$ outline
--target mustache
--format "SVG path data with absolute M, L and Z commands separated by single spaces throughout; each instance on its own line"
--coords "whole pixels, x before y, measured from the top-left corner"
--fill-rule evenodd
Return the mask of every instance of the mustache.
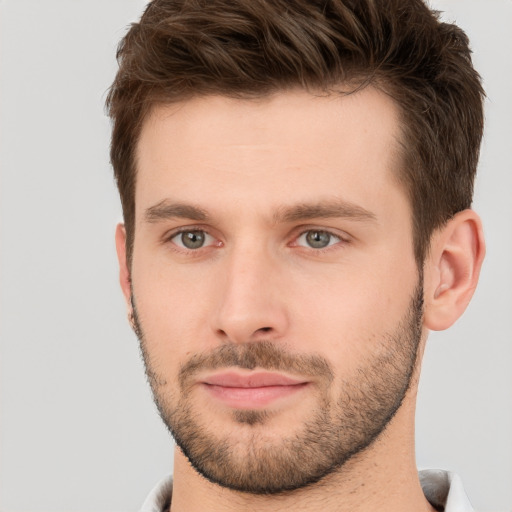
M 214 370 L 229 367 L 251 370 L 258 368 L 271 371 L 283 371 L 307 377 L 321 377 L 330 383 L 334 377 L 333 369 L 325 358 L 316 354 L 293 354 L 288 352 L 280 346 L 270 341 L 263 340 L 255 342 L 240 344 L 224 344 L 207 353 L 194 355 L 181 366 L 179 373 L 179 381 L 181 389 L 185 390 L 198 372 L 206 370 Z
M 181 365 L 178 376 L 180 388 L 185 391 L 193 382 L 194 377 L 198 372 L 231 367 L 250 370 L 257 368 L 269 371 L 285 372 L 307 377 L 323 379 L 326 385 L 330 385 L 334 378 L 334 370 L 326 358 L 317 354 L 297 354 L 289 352 L 282 345 L 266 340 L 261 340 L 248 343 L 229 343 L 219 346 L 208 352 L 195 354 L 187 361 Z M 167 385 L 166 379 L 152 370 L 149 361 L 149 355 L 145 346 L 144 336 L 132 290 L 130 300 L 132 307 L 129 317 L 130 323 L 140 343 L 141 352 L 145 365 L 146 373 L 151 387 Z

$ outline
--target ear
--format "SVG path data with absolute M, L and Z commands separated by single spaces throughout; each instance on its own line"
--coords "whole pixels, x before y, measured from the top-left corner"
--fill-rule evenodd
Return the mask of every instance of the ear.
M 119 264 L 119 270 L 120 268 L 119 276 L 121 288 L 127 304 L 129 319 L 132 312 L 131 295 L 131 282 L 130 271 L 126 256 L 126 233 L 124 225 L 125 224 L 119 223 L 116 228 L 115 237 L 116 247 Z
M 472 297 L 477 284 L 481 267 L 485 253 L 485 245 L 481 221 L 478 215 L 472 210 L 465 210 L 455 215 L 447 224 L 435 232 L 432 237 L 429 254 L 426 259 L 424 270 L 424 288 L 425 292 L 424 301 L 424 326 L 432 330 L 443 330 L 451 326 L 463 313 Z

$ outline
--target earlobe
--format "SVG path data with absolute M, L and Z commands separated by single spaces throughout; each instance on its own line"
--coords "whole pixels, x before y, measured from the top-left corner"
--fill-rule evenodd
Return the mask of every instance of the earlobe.
M 126 233 L 124 225 L 125 224 L 119 223 L 116 228 L 115 237 L 116 248 L 119 265 L 119 276 L 121 288 L 126 301 L 129 317 L 132 309 L 131 300 L 131 282 L 130 271 L 126 256 Z
M 431 242 L 431 249 L 425 264 L 424 326 L 432 330 L 443 330 L 451 326 L 462 314 L 470 301 L 476 287 L 485 253 L 485 245 L 480 217 L 472 210 L 465 210 L 455 215 L 448 223 L 433 234 Z

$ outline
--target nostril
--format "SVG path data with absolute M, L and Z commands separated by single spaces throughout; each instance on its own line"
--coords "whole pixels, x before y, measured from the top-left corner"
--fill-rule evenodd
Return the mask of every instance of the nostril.
M 270 327 L 264 327 L 257 330 L 263 332 L 267 333 L 273 329 Z

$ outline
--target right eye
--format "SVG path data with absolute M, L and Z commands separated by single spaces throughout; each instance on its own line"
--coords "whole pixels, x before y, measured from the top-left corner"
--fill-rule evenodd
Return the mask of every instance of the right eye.
M 179 232 L 170 238 L 170 241 L 179 247 L 183 249 L 190 250 L 195 250 L 200 249 L 207 246 L 213 245 L 215 239 L 209 234 L 202 230 L 184 230 Z

